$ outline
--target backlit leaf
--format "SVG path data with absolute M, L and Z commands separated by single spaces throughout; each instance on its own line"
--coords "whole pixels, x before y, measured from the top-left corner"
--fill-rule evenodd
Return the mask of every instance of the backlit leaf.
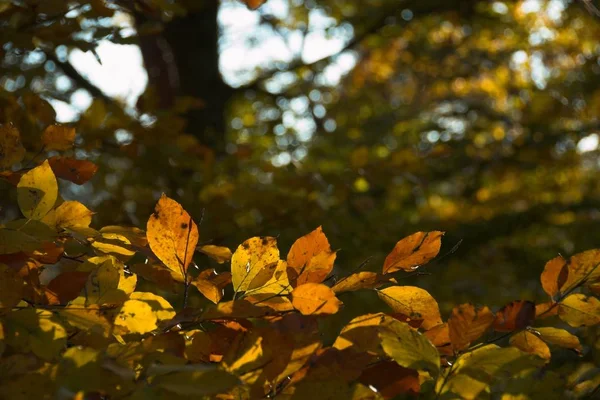
M 211 245 L 204 245 L 199 248 L 199 251 L 208 256 L 216 261 L 220 264 L 230 261 L 232 254 L 231 250 L 227 247 Z
M 56 179 L 47 161 L 44 161 L 44 163 L 24 174 L 21 178 L 17 187 L 17 200 L 22 213 L 26 218 L 40 220 L 53 208 L 58 196 L 58 187 Z
M 292 292 L 292 303 L 295 309 L 304 315 L 333 314 L 337 312 L 342 303 L 335 295 L 335 293 L 328 287 L 322 284 L 314 283 L 306 283 L 295 288 Z
M 173 318 L 176 313 L 170 304 L 163 297 L 147 292 L 134 292 L 122 306 L 115 318 L 115 324 L 126 328 L 128 332 L 144 334 L 152 331 L 158 328 L 158 323 Z
M 588 297 L 582 294 L 571 294 L 560 302 L 558 309 L 558 314 L 561 319 L 574 327 L 595 325 L 600 323 L 600 301 L 596 298 L 592 296 Z
M 416 370 L 405 368 L 392 361 L 383 361 L 372 366 L 364 370 L 358 380 L 365 385 L 375 388 L 380 395 L 387 399 L 391 399 L 401 394 L 408 394 L 415 395 L 420 392 L 419 374 Z
M 224 272 L 218 275 L 214 269 L 207 269 L 203 271 L 195 278 L 191 282 L 207 299 L 216 304 L 222 299 L 225 287 L 231 282 L 231 274 L 228 272 Z
M 357 351 L 373 354 L 381 354 L 379 334 L 381 329 L 386 329 L 397 322 L 392 316 L 381 313 L 375 314 L 366 314 L 352 319 L 341 331 L 339 335 L 334 342 L 333 347 L 342 350 L 351 348 Z
M 85 304 L 86 306 L 94 304 L 105 304 L 112 305 L 121 304 L 125 301 L 133 291 L 137 280 L 135 275 L 125 276 L 123 263 L 112 256 L 104 256 L 100 257 L 92 257 L 79 267 L 79 270 L 83 272 L 91 272 L 88 277 L 86 284 L 79 297 L 72 301 L 77 304 Z
M 150 247 L 156 256 L 170 269 L 174 271 L 179 271 L 182 275 L 186 276 L 188 267 L 192 260 L 193 256 L 199 237 L 197 226 L 188 213 L 184 210 L 180 204 L 163 194 L 156 206 L 154 212 L 149 219 L 147 225 L 147 237 Z
M 390 279 L 384 275 L 378 273 L 367 271 L 360 271 L 362 272 L 355 273 L 339 280 L 331 289 L 337 294 L 342 292 L 353 291 L 364 289 L 372 289 L 377 288 L 390 281 Z
M 535 304 L 530 301 L 515 301 L 505 306 L 497 312 L 493 327 L 497 332 L 509 332 L 526 328 L 526 327 L 530 326 L 535 318 L 536 310 Z
M 563 286 L 567 279 L 568 271 L 568 263 L 562 256 L 558 256 L 547 262 L 541 275 L 541 283 L 543 288 L 548 295 L 552 297 L 559 293 L 561 287 Z
M 403 314 L 413 319 L 423 319 L 422 325 L 425 330 L 441 324 L 442 320 L 440 314 L 438 303 L 426 290 L 417 287 L 407 286 L 392 286 L 378 292 L 379 297 L 394 310 L 394 312 Z
M 337 253 L 332 251 L 328 240 L 322 230 L 321 225 L 318 228 L 306 235 L 296 240 L 290 249 L 287 258 L 288 268 L 292 271 L 288 271 L 289 278 L 297 285 L 309 282 L 320 283 L 327 277 L 332 270 Z
M 75 128 L 61 125 L 51 125 L 46 128 L 42 134 L 41 140 L 44 145 L 45 150 L 60 150 L 58 151 L 67 150 L 72 148 L 75 138 L 76 133 Z
M 242 243 L 236 250 L 231 259 L 231 267 L 233 287 L 236 292 L 247 291 L 253 280 L 263 268 L 278 262 L 279 258 L 279 251 L 277 247 L 277 243 L 275 237 L 253 237 Z
M 25 155 L 25 149 L 22 145 L 18 129 L 11 124 L 0 125 L 0 170 L 10 168 L 12 165 L 22 161 Z
M 426 370 L 435 376 L 439 372 L 440 364 L 440 357 L 438 352 L 434 345 L 423 335 L 405 323 L 395 321 L 394 323 L 379 332 L 382 347 L 385 353 L 391 357 L 402 367 L 418 370 Z
M 439 353 L 443 355 L 454 355 L 454 350 L 451 342 L 448 323 L 443 323 L 445 324 L 438 325 L 428 330 L 424 334 L 432 343 L 437 348 Z
M 537 327 L 532 330 L 539 335 L 541 339 L 548 343 L 556 345 L 565 348 L 574 350 L 579 353 L 582 349 L 580 342 L 578 337 L 574 335 L 563 329 L 556 328 L 552 327 Z
M 56 229 L 67 228 L 78 226 L 88 227 L 91 223 L 93 212 L 79 202 L 75 201 L 65 201 L 57 207 L 49 212 L 41 221 Z
M 267 267 L 275 266 L 274 270 L 271 274 L 270 278 L 267 282 L 262 283 L 263 279 L 259 279 L 262 271 L 257 274 L 250 285 L 251 288 L 256 283 L 260 282 L 263 284 L 254 289 L 250 289 L 246 292 L 251 295 L 266 294 L 285 295 L 291 293 L 292 289 L 287 274 L 287 263 L 280 259 L 276 264 L 272 264 Z
M 242 2 L 246 4 L 250 9 L 254 10 L 261 6 L 261 5 L 265 3 L 266 0 L 242 0 Z
M 91 179 L 96 173 L 98 169 L 98 166 L 92 162 L 87 160 L 79 160 L 68 157 L 55 156 L 48 159 L 48 161 L 56 177 L 70 181 L 78 185 L 82 185 Z
M 383 270 L 383 274 L 392 273 L 401 270 L 408 271 L 412 271 L 422 265 L 427 263 L 437 256 L 441 247 L 441 238 L 445 232 L 435 231 L 429 232 L 417 232 L 397 242 L 394 248 L 385 259 Z
M 593 282 L 600 279 L 600 249 L 593 249 L 576 254 L 569 258 L 568 267 L 568 277 L 562 288 L 562 292 L 569 290 L 584 281 Z
M 469 347 L 470 343 L 476 340 L 484 334 L 491 326 L 495 319 L 494 314 L 485 306 L 480 308 L 476 308 L 470 304 L 464 304 L 454 308 L 448 321 L 449 333 L 453 348 L 457 351 L 461 351 Z
M 45 310 L 29 308 L 10 313 L 6 317 L 5 329 L 6 343 L 24 352 L 32 351 L 36 356 L 48 361 L 58 356 L 64 348 L 66 344 L 67 333 L 63 326 L 60 325 L 52 312 Z
M 527 353 L 536 355 L 541 358 L 545 360 L 550 360 L 551 356 L 550 350 L 544 341 L 534 334 L 526 330 L 513 334 L 510 339 L 510 344 L 523 351 Z

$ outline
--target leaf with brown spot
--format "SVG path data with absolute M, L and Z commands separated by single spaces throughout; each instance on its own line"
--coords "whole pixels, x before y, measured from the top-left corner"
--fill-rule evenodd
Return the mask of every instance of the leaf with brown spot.
M 527 353 L 536 355 L 544 360 L 549 361 L 551 357 L 550 350 L 544 341 L 534 334 L 528 331 L 523 331 L 517 333 L 510 338 L 510 344 L 515 347 Z
M 378 292 L 380 299 L 390 306 L 395 312 L 403 314 L 413 319 L 423 319 L 423 328 L 427 330 L 435 326 L 442 324 L 442 321 L 437 301 L 425 290 L 417 287 L 407 286 L 394 286 L 382 290 Z
M 316 283 L 306 283 L 295 288 L 292 292 L 292 303 L 295 309 L 304 315 L 335 314 L 339 309 L 342 303 L 335 295 L 335 293 L 328 287 L 322 284 Z
M 22 161 L 26 152 L 21 142 L 20 133 L 17 128 L 10 124 L 0 125 L 0 169 L 9 169 L 12 165 Z
M 96 173 L 98 169 L 97 165 L 90 161 L 86 160 L 78 160 L 73 158 L 55 156 L 48 159 L 48 161 L 56 177 L 70 181 L 78 185 L 82 185 L 91 179 Z
M 327 238 L 323 232 L 321 225 L 318 228 L 306 235 L 296 240 L 290 249 L 287 257 L 288 269 L 288 275 L 294 287 L 308 282 L 319 283 L 323 281 L 329 274 L 332 270 L 337 253 L 332 251 Z
M 74 128 L 56 124 L 47 127 L 42 134 L 41 140 L 44 145 L 45 150 L 56 150 L 61 151 L 70 149 L 73 145 L 76 133 Z
M 441 247 L 441 238 L 445 232 L 437 231 L 429 232 L 417 232 L 397 242 L 394 248 L 385 259 L 383 270 L 383 274 L 392 273 L 400 270 L 411 271 L 427 263 L 437 256 Z
M 505 306 L 496 313 L 496 318 L 493 326 L 495 331 L 502 332 L 510 332 L 526 328 L 532 324 L 535 318 L 536 310 L 535 304 L 530 301 L 514 301 Z
M 194 253 L 199 237 L 198 229 L 196 224 L 180 204 L 163 194 L 155 207 L 155 211 L 150 217 L 147 224 L 147 239 L 151 249 L 158 258 L 170 269 L 180 273 L 185 277 L 189 266 L 192 261 Z
M 455 351 L 461 351 L 467 348 L 474 341 L 483 335 L 491 326 L 494 323 L 495 317 L 488 307 L 475 308 L 472 304 L 464 304 L 454 308 L 448 322 L 450 338 Z
M 271 264 L 260 271 L 252 281 L 246 294 L 256 295 L 260 294 L 279 295 L 285 295 L 291 293 L 292 289 L 287 274 L 287 263 L 280 259 L 277 263 Z M 265 282 L 263 279 L 267 277 L 271 277 Z M 260 285 L 254 289 L 251 288 L 260 283 Z M 270 270 L 274 268 L 273 272 Z
M 248 290 L 255 277 L 265 268 L 270 265 L 279 261 L 279 251 L 277 247 L 277 240 L 273 237 L 253 237 L 242 243 L 236 250 L 232 257 L 231 262 L 232 281 L 235 292 L 242 292 Z
M 47 160 L 45 162 L 29 171 L 22 176 L 17 187 L 17 199 L 19 207 L 24 216 L 29 219 L 41 220 L 54 206 L 58 196 L 58 185 L 55 176 Z
M 553 297 L 558 294 L 561 288 L 566 282 L 568 274 L 568 263 L 562 256 L 558 256 L 547 262 L 542 273 L 540 278 L 543 289 L 549 296 Z

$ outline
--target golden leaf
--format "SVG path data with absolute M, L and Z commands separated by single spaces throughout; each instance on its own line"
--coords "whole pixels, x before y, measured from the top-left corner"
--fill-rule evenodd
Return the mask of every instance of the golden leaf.
M 29 171 L 22 176 L 17 187 L 17 200 L 22 213 L 27 218 L 37 220 L 41 219 L 53 208 L 58 196 L 58 187 L 56 179 L 51 169 L 47 160 L 43 164 Z
M 401 270 L 408 271 L 412 271 L 420 266 L 429 262 L 439 253 L 441 246 L 441 238 L 445 232 L 435 231 L 429 232 L 417 232 L 397 242 L 391 253 L 386 257 L 383 268 L 383 274 L 392 273 Z
M 292 292 L 292 303 L 295 309 L 304 315 L 335 314 L 338 310 L 342 303 L 335 295 L 335 293 L 328 287 L 322 284 L 316 283 L 306 283 L 295 288 Z

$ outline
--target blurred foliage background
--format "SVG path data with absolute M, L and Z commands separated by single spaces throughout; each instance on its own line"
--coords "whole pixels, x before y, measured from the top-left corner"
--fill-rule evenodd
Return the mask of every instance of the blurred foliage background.
M 82 186 L 62 184 L 64 198 L 79 200 L 94 210 L 97 225 L 120 224 L 143 227 L 162 191 L 181 202 L 200 224 L 201 242 L 234 247 L 255 234 L 277 236 L 284 256 L 293 240 L 322 224 L 333 248 L 339 248 L 336 275 L 341 277 L 371 258 L 363 268 L 377 271 L 397 240 L 416 231 L 446 230 L 442 259 L 404 282 L 430 290 L 444 311 L 461 302 L 485 303 L 495 308 L 515 299 L 546 300 L 537 280 L 545 262 L 559 253 L 566 255 L 599 246 L 600 195 L 598 151 L 600 123 L 600 15 L 592 0 L 531 0 L 509 1 L 457 0 L 277 0 L 241 2 L 237 0 L 17 0 L 0 2 L 1 69 L 0 123 L 13 122 L 22 132 L 31 160 L 42 150 L 39 138 L 43 129 L 58 118 L 76 126 L 78 135 L 74 156 L 99 163 L 100 171 L 92 181 Z M 143 93 L 107 92 L 102 84 L 125 82 L 118 68 L 102 83 L 79 60 L 84 54 L 100 67 L 112 60 L 125 70 L 133 63 L 141 64 L 138 76 L 124 78 L 142 80 Z M 18 211 L 8 193 L 9 183 L 0 182 L 1 220 L 15 219 Z M 372 301 L 370 293 L 342 295 L 347 307 L 367 307 Z M 122 56 L 119 48 L 130 49 L 140 57 Z

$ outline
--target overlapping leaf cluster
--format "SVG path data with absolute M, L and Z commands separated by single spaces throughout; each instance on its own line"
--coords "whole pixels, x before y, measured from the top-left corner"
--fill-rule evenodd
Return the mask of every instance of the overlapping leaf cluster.
M 320 227 L 298 239 L 283 259 L 274 237 L 252 237 L 241 244 L 233 253 L 225 247 L 199 244 L 200 232 L 196 223 L 177 201 L 162 195 L 145 229 L 118 226 L 90 227 L 93 212 L 79 202 L 60 198 L 57 178 L 81 184 L 91 177 L 95 168 L 90 163 L 66 157 L 23 163 L 24 154 L 16 128 L 4 125 L 0 139 L 2 177 L 16 184 L 16 201 L 24 217 L 0 226 L 0 398 L 14 399 L 47 398 L 81 399 L 86 398 L 138 399 L 170 397 L 236 399 L 282 398 L 381 399 L 418 395 L 424 398 L 456 398 L 475 399 L 502 393 L 502 399 L 583 397 L 598 394 L 599 374 L 581 374 L 581 379 L 562 385 L 552 371 L 543 370 L 555 352 L 568 351 L 585 354 L 576 328 L 600 324 L 600 250 L 589 250 L 566 259 L 560 256 L 547 262 L 540 279 L 550 301 L 538 304 L 520 299 L 494 312 L 485 306 L 458 304 L 444 320 L 436 301 L 425 289 L 399 284 L 400 279 L 439 256 L 443 231 L 418 232 L 399 241 L 389 254 L 379 272 L 357 271 L 341 278 L 334 275 L 335 253 Z M 329 346 L 322 339 L 319 322 L 343 308 L 340 293 L 361 290 L 374 290 L 391 312 L 356 315 Z M 72 129 L 53 125 L 41 135 L 45 148 L 60 151 L 70 148 L 76 135 Z M 232 266 L 229 273 L 201 267 L 203 255 Z M 202 308 L 186 306 L 189 295 L 204 295 L 213 305 Z M 166 293 L 179 286 L 183 306 L 177 309 L 168 301 Z M 26 166 L 18 170 L 6 169 L 17 164 Z

